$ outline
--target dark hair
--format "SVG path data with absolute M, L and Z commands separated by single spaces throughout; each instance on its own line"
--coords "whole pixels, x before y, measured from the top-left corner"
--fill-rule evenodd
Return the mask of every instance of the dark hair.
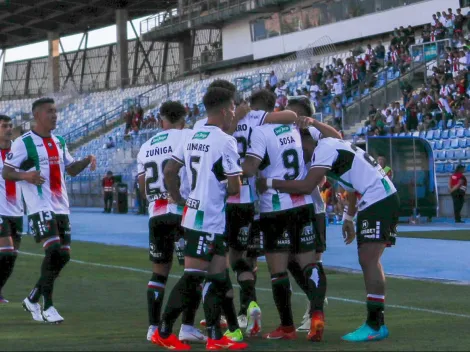
M 0 123 L 1 121 L 10 122 L 12 120 L 11 117 L 10 117 L 6 115 L 0 115 Z
M 223 107 L 228 104 L 234 100 L 234 96 L 233 92 L 227 89 L 218 87 L 209 88 L 203 98 L 203 103 L 207 112 L 210 112 Z
M 49 98 L 45 97 L 47 98 L 43 98 L 37 99 L 37 100 L 33 102 L 32 107 L 32 111 L 34 112 L 36 108 L 37 108 L 45 104 L 55 104 L 55 102 L 53 98 Z
M 232 83 L 226 80 L 219 79 L 215 79 L 208 87 L 208 89 L 213 88 L 223 88 L 230 91 L 234 94 L 237 90 L 235 85 Z
M 310 117 L 313 115 L 313 110 L 309 99 L 305 97 L 299 97 L 301 98 L 296 98 L 288 100 L 288 102 L 287 106 L 297 106 L 305 110 L 305 116 Z
M 185 108 L 180 102 L 172 101 L 167 101 L 162 104 L 160 108 L 160 115 L 166 119 L 171 123 L 173 124 L 178 122 L 182 120 L 186 116 L 186 112 Z
M 262 110 L 270 112 L 274 110 L 276 102 L 276 95 L 270 90 L 265 89 L 261 89 L 261 90 L 254 92 L 250 98 L 250 104 L 253 105 Z

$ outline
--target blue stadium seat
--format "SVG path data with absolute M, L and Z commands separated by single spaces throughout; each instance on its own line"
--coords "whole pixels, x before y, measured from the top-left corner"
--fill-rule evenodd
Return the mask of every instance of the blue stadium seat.
M 453 172 L 455 168 L 453 163 L 447 163 L 445 166 L 445 172 L 447 173 L 451 173 Z
M 442 131 L 438 129 L 433 131 L 435 132 L 434 133 L 433 138 L 436 139 L 440 139 L 441 137 L 441 133 Z
M 451 139 L 456 137 L 456 129 L 452 128 L 449 130 L 449 138 L 451 138 Z
M 466 170 L 468 172 L 470 172 L 470 162 L 468 165 L 467 163 Z
M 426 131 L 422 131 L 419 133 L 419 137 L 424 139 L 425 137 L 426 139 Z
M 443 149 L 449 149 L 450 147 L 450 145 L 451 141 L 447 139 L 448 140 L 444 140 L 443 143 Z
M 455 149 L 459 147 L 459 143 L 458 139 L 454 138 L 452 139 L 451 140 L 451 148 Z
M 454 158 L 455 152 L 454 150 L 449 150 L 445 151 L 445 157 L 447 160 L 452 159 Z
M 436 165 L 436 172 L 439 173 L 444 173 L 445 171 L 445 164 L 441 163 L 437 164 Z
M 435 146 L 436 142 L 434 141 L 429 141 L 429 143 L 432 149 L 435 150 Z
M 463 138 L 465 134 L 465 129 L 461 128 L 458 128 L 456 132 L 456 136 L 459 138 Z
M 437 142 L 436 140 L 435 148 L 438 150 L 442 150 L 443 146 L 443 142 L 442 140 L 438 140 Z
M 434 131 L 430 130 L 426 132 L 425 138 L 428 140 L 432 140 L 434 137 Z
M 465 139 L 459 139 L 458 142 L 459 148 L 465 148 L 467 145 L 467 140 Z
M 453 159 L 463 160 L 466 157 L 465 150 L 461 149 L 457 150 L 456 149 Z
M 449 137 L 449 130 L 443 130 L 441 134 L 441 139 L 448 139 Z
M 438 151 L 436 158 L 436 160 L 441 161 L 441 162 L 445 160 L 446 160 L 446 152 L 444 151 Z
M 465 138 L 466 137 L 470 137 L 470 129 L 464 129 Z
M 454 125 L 454 121 L 451 119 L 447 121 L 447 128 L 449 129 L 453 127 Z

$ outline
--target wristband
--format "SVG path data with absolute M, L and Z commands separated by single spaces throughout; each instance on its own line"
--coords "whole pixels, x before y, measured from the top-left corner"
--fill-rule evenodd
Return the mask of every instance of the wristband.
M 345 212 L 344 211 L 342 220 L 345 221 L 353 221 L 354 217 Z
M 268 188 L 273 188 L 273 179 L 271 178 L 267 178 L 266 180 L 266 184 Z

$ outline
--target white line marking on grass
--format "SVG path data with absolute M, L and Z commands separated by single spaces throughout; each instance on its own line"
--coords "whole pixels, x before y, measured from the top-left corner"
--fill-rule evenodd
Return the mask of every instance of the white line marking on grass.
M 385 307 L 405 310 L 422 312 L 439 315 L 458 317 L 470 319 L 470 315 L 449 312 L 429 309 L 407 306 L 388 304 Z M 88 262 L 79 260 L 71 259 L 70 262 L 86 265 L 104 268 L 122 270 L 141 273 L 150 274 L 152 273 L 152 271 L 143 269 L 121 266 L 97 263 Z M 366 302 L 357 300 L 338 297 L 327 296 L 328 300 L 336 301 L 354 304 L 364 305 Z M 43 257 L 43 254 L 32 253 L 20 251 L 20 254 L 32 256 L 38 256 Z M 256 289 L 260 291 L 272 292 L 272 289 L 257 287 Z M 170 278 L 178 279 L 182 276 L 169 274 Z M 293 295 L 304 296 L 304 293 L 298 292 L 293 292 Z M 235 287 L 239 288 L 239 285 L 232 285 Z

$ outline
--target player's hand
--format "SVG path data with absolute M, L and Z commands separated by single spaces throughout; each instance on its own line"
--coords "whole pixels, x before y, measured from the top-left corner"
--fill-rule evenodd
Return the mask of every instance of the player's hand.
M 96 169 L 96 157 L 93 155 L 89 155 L 88 158 L 90 161 L 90 162 L 89 166 L 91 171 L 95 171 Z
M 242 101 L 240 105 L 238 105 L 235 111 L 235 121 L 238 125 L 238 121 L 242 119 L 251 111 L 250 107 L 246 101 Z
M 37 171 L 32 171 L 23 173 L 23 180 L 27 182 L 38 186 L 44 184 L 45 180 L 46 181 L 44 177 L 42 176 L 41 175 L 39 170 L 35 170 Z
M 315 119 L 308 117 L 302 116 L 300 116 L 297 118 L 296 125 L 299 129 L 305 129 L 309 127 L 309 126 L 313 126 L 315 122 Z
M 355 231 L 355 227 L 353 222 L 348 220 L 344 220 L 342 228 L 344 242 L 348 245 L 352 243 L 354 240 L 356 236 Z
M 256 189 L 257 189 L 259 193 L 263 193 L 267 191 L 268 190 L 267 183 L 265 178 L 258 178 L 256 182 Z

